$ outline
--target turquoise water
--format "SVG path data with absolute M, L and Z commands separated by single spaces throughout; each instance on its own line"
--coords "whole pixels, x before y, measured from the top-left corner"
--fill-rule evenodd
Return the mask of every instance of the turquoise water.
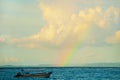
M 28 68 L 0 68 L 0 80 L 120 80 L 120 68 L 109 68 L 105 67 L 107 68 L 103 67 L 105 68 L 95 67 L 64 67 L 66 68 L 62 67 L 56 67 L 44 68 L 46 67 L 39 68 L 41 67 L 34 68 L 30 67 L 32 68 L 26 67 Z M 30 72 L 47 72 L 51 71 L 53 72 L 51 76 L 49 77 L 51 78 L 23 78 L 17 79 L 19 78 L 14 78 L 14 75 L 18 72 L 22 70 L 20 69 L 23 69 Z

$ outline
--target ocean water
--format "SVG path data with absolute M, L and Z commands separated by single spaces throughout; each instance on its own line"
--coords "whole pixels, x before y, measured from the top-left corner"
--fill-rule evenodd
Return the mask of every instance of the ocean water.
M 98 67 L 48 67 L 50 68 L 42 67 L 43 68 L 39 67 L 35 68 L 30 67 L 32 68 L 26 67 L 28 68 L 0 68 L 0 80 L 120 80 L 120 68 L 114 68 L 116 67 L 112 68 L 112 67 L 110 68 L 106 67 L 102 68 Z M 18 72 L 22 70 L 20 69 L 23 69 L 30 72 L 30 71 L 33 72 L 47 72 L 51 71 L 53 72 L 50 77 L 51 78 L 14 78 L 14 75 Z

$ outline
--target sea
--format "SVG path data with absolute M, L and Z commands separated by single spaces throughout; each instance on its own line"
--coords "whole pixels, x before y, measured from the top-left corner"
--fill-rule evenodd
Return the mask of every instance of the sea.
M 0 68 L 0 80 L 120 80 L 120 67 L 16 67 L 12 68 L 14 67 L 10 68 L 8 67 L 6 68 Z M 26 78 L 16 78 L 14 77 L 16 73 L 21 71 L 22 70 L 30 72 L 52 72 L 51 76 L 48 78 L 30 78 L 32 77 Z

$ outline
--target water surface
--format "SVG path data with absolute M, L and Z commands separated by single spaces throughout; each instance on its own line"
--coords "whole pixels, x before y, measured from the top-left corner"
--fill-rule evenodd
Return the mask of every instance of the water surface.
M 15 68 L 0 68 L 0 80 L 120 80 L 120 68 L 118 67 L 110 68 L 106 67 L 102 68 L 98 67 L 48 67 L 50 68 L 42 67 L 35 67 L 37 68 L 33 67 L 34 68 L 30 67 L 21 68 L 17 68 L 13 67 Z M 19 78 L 21 79 L 17 78 L 14 78 L 14 75 L 18 72 L 22 70 L 23 68 L 25 71 L 34 72 L 32 73 L 37 72 L 47 72 L 51 71 L 53 72 L 51 76 L 49 77 L 51 78 Z

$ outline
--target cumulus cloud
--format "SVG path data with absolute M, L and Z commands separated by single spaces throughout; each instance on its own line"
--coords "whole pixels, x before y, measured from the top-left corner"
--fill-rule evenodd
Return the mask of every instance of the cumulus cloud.
M 14 63 L 15 62 L 19 62 L 19 60 L 17 58 L 13 57 L 7 58 L 9 57 L 5 57 L 4 61 L 6 62 L 4 63 L 9 63 L 10 62 Z
M 14 39 L 10 36 L 8 35 L 0 35 L 0 42 L 6 42 L 12 39 Z
M 101 8 L 103 7 L 98 6 L 94 8 L 87 8 L 80 10 L 79 9 L 79 7 L 74 4 L 76 4 L 75 1 L 72 4 L 72 0 L 71 0 L 69 4 L 67 1 L 63 1 L 57 0 L 54 5 L 53 3 L 48 4 L 43 1 L 44 2 L 41 2 L 39 6 L 42 12 L 44 20 L 46 21 L 46 23 L 39 32 L 31 36 L 24 38 L 19 38 L 21 39 L 15 38 L 10 38 L 9 41 L 6 42 L 10 43 L 15 44 L 19 47 L 26 47 L 33 48 L 40 47 L 44 45 L 44 43 L 47 43 L 51 45 L 60 46 L 64 46 L 69 44 L 73 44 L 81 40 L 82 42 L 87 37 L 88 33 L 92 28 L 93 23 L 94 24 L 98 26 L 98 27 L 103 29 L 107 28 L 110 24 L 116 22 L 118 18 L 119 14 L 119 10 L 118 9 L 114 7 L 110 7 L 106 10 L 105 11 Z M 4 41 L 5 40 L 1 38 L 0 41 Z M 75 11 L 78 10 L 79 10 L 79 11 Z M 78 9 L 76 9 L 77 7 Z M 77 1 L 79 0 L 76 0 Z M 112 20 L 114 21 L 111 21 Z
M 112 36 L 107 38 L 106 41 L 107 43 L 111 44 L 115 44 L 120 43 L 120 30 L 118 31 Z
M 5 38 L 4 37 L 0 37 L 0 42 L 4 42 L 5 40 Z
M 101 7 L 99 6 L 98 6 L 94 8 L 89 8 L 84 10 L 80 10 L 78 13 L 74 12 L 74 10 L 70 10 L 65 7 L 66 8 L 62 8 L 61 5 L 56 5 L 58 6 L 53 5 L 49 5 L 42 3 L 41 2 L 40 7 L 43 13 L 43 17 L 46 21 L 47 23 L 40 31 L 40 32 L 30 37 L 31 40 L 37 40 L 45 42 L 43 41 L 45 41 L 55 45 L 59 45 L 71 42 L 71 44 L 77 41 L 77 40 L 81 40 L 85 38 L 86 35 L 88 35 L 88 31 L 89 31 L 92 25 L 92 24 L 96 24 L 98 27 L 102 28 L 106 28 L 111 22 L 110 23 L 111 15 L 112 15 L 114 20 L 116 21 L 118 19 L 119 13 L 118 9 L 113 7 L 108 8 L 106 11 L 103 11 Z M 73 40 L 74 37 L 74 42 Z
M 17 42 L 21 42 L 22 40 L 11 36 L 9 35 L 0 35 L 0 41 L 1 43 L 14 44 Z
M 107 19 L 113 19 L 114 22 L 118 21 L 120 11 L 119 13 L 119 9 L 112 6 L 106 10 L 105 15 Z

